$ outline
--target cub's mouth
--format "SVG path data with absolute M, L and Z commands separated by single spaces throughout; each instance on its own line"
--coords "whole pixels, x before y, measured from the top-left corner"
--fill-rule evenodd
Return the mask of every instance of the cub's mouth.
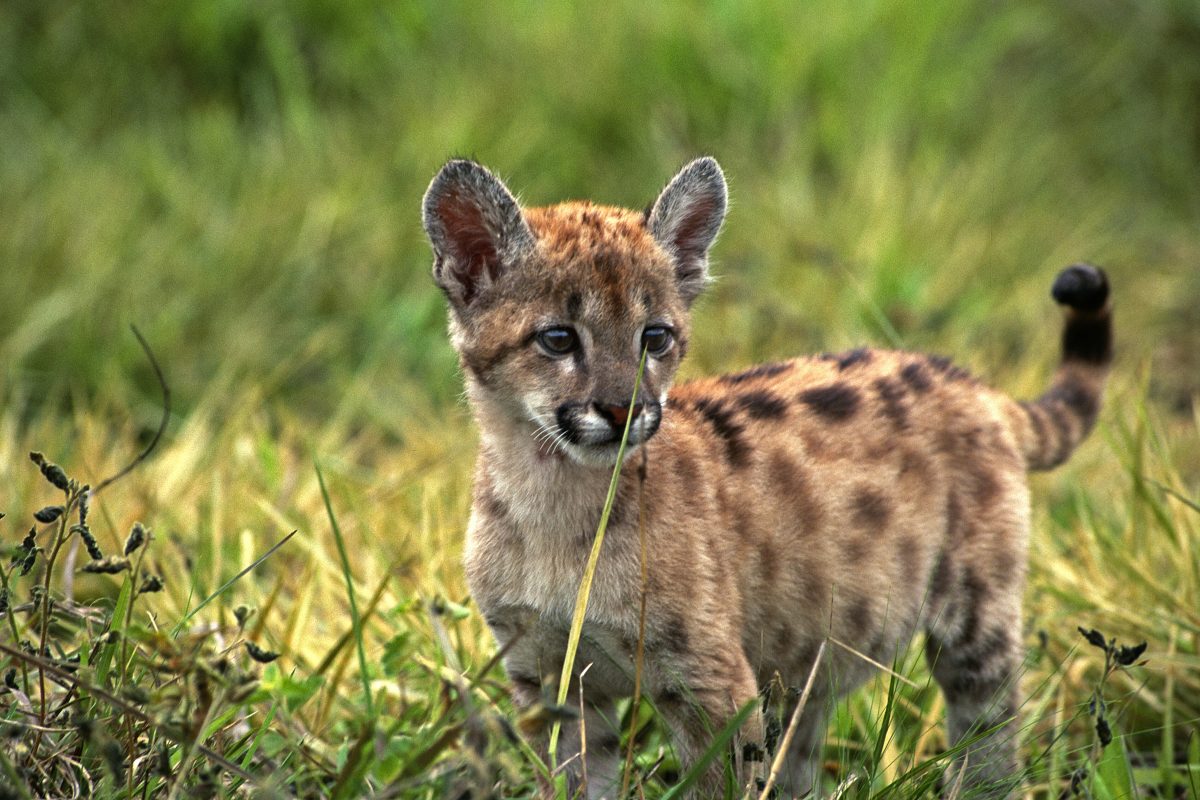
M 629 430 L 626 448 L 626 455 L 653 437 L 660 427 L 662 416 L 662 404 L 655 401 L 649 401 L 633 407 L 598 403 L 566 403 L 559 406 L 552 415 L 539 415 L 534 419 L 537 429 L 534 434 L 544 450 L 562 453 L 580 464 L 610 466 L 615 463 L 627 423 Z

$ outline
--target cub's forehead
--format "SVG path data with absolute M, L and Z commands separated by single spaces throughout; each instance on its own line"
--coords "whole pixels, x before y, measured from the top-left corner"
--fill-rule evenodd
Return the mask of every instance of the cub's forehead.
M 588 202 L 570 202 L 552 206 L 524 210 L 525 217 L 538 242 L 539 249 L 547 259 L 560 263 L 580 262 L 584 263 L 613 262 L 613 266 L 630 266 L 662 254 L 645 224 L 643 213 L 622 208 L 596 205 Z
M 657 304 L 670 303 L 674 287 L 674 272 L 670 256 L 662 250 L 647 229 L 643 212 L 585 202 L 570 202 L 552 206 L 524 210 L 525 217 L 536 238 L 544 290 L 553 295 L 609 295 L 615 301 L 627 303 L 637 297 Z

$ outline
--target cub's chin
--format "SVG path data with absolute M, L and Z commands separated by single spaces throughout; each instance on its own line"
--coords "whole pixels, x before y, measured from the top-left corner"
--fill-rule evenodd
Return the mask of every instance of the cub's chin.
M 589 467 L 601 467 L 609 469 L 615 467 L 620 447 L 620 439 L 614 441 L 594 444 L 576 444 L 562 443 L 561 447 L 568 459 L 579 465 Z M 639 450 L 644 442 L 628 441 L 625 446 L 623 464 L 627 464 L 633 454 Z

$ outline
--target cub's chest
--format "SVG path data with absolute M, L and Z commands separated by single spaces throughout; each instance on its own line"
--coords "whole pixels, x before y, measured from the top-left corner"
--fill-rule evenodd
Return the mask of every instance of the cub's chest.
M 570 615 L 548 615 L 527 606 L 500 605 L 484 613 L 501 649 L 507 649 L 506 666 L 511 676 L 519 680 L 544 684 L 559 680 L 563 656 L 567 648 L 570 623 Z M 584 626 L 576 658 L 572 686 L 578 686 L 581 674 L 585 690 L 593 695 L 621 696 L 633 693 L 636 635 L 613 624 L 589 621 Z
M 547 508 L 540 514 L 524 514 L 509 507 L 499 510 L 477 504 L 470 521 L 465 558 L 467 576 L 471 591 L 484 613 L 506 606 L 533 609 L 549 618 L 571 618 L 582 578 L 594 541 L 600 511 L 591 509 Z M 600 554 L 589 600 L 589 619 L 624 621 L 630 608 L 636 608 L 640 573 L 635 559 L 631 563 L 629 549 L 622 540 L 629 534 L 623 525 L 609 525 Z

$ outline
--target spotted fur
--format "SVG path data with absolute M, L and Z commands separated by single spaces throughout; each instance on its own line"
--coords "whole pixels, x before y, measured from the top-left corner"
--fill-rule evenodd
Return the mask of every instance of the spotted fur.
M 671 386 L 690 335 L 690 306 L 708 279 L 707 253 L 724 219 L 727 192 L 720 167 L 707 157 L 685 166 L 644 213 L 580 202 L 523 210 L 499 179 L 475 162 L 452 161 L 436 176 L 424 200 L 424 222 L 435 253 L 434 278 L 449 299 L 451 336 L 482 437 L 465 561 L 469 585 L 505 656 L 516 702 L 527 707 L 555 689 L 577 590 L 597 524 L 626 418 L 630 419 L 629 462 L 622 476 L 593 586 L 570 702 L 585 708 L 586 759 L 570 757 L 584 748 L 579 726 L 568 726 L 558 757 L 572 785 L 593 797 L 614 797 L 620 770 L 613 701 L 632 692 L 638 639 L 646 643 L 642 688 L 670 723 L 684 764 L 706 750 L 712 733 L 771 682 L 796 687 L 807 677 L 821 641 L 830 636 L 885 664 L 921 631 L 934 674 L 946 697 L 951 740 L 992 732 L 968 746 L 964 777 L 972 795 L 1005 796 L 1015 791 L 1018 772 L 1013 741 L 1029 512 L 1025 472 L 1061 464 L 1094 425 L 1113 348 L 1107 280 L 1094 266 L 1071 266 L 1055 281 L 1054 296 L 1066 309 L 1062 361 L 1051 387 L 1040 399 L 1018 403 L 982 384 L 941 356 L 868 349 L 755 366 L 738 373 Z M 859 684 L 873 669 L 865 660 L 837 647 L 828 651 L 787 761 L 783 788 L 797 795 L 811 787 L 829 699 Z M 755 714 L 730 752 L 742 782 L 763 777 L 765 746 L 778 739 Z M 669 330 L 669 346 L 649 356 L 636 405 L 630 406 L 643 340 Z M 717 796 L 722 778 L 720 765 L 710 769 L 698 796 Z M 638 620 L 645 595 L 645 628 Z

